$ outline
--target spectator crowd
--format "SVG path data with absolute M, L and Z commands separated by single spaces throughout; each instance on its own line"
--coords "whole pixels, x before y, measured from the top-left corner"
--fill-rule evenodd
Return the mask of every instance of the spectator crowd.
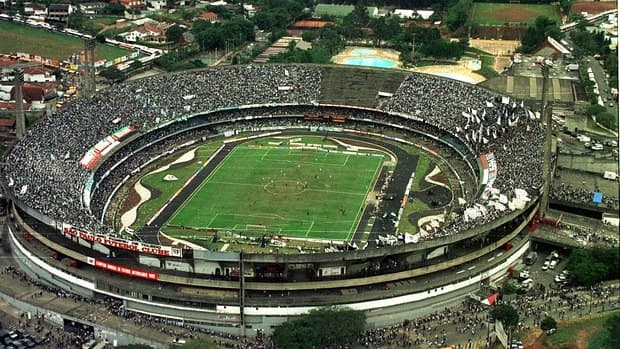
M 284 119 L 278 116 L 295 114 L 298 118 L 312 110 L 321 110 L 335 107 L 319 107 L 321 80 L 321 67 L 309 65 L 258 65 L 212 69 L 151 77 L 115 86 L 100 92 L 91 99 L 76 99 L 52 116 L 41 120 L 28 130 L 27 136 L 10 150 L 4 164 L 5 181 L 15 197 L 28 206 L 51 218 L 91 232 L 113 234 L 110 228 L 99 223 L 107 200 L 128 173 L 138 171 L 143 163 L 191 137 L 204 137 L 229 130 L 251 129 L 256 131 L 262 127 L 310 127 L 310 121 Z M 493 153 L 493 174 L 480 197 L 470 192 L 471 200 L 462 206 L 444 225 L 422 238 L 429 239 L 455 234 L 495 219 L 514 210 L 502 198 L 514 199 L 517 188 L 533 195 L 542 185 L 542 150 L 543 136 L 539 120 L 520 103 L 496 95 L 476 86 L 420 74 L 411 74 L 380 111 L 352 109 L 338 111 L 352 120 L 372 121 L 385 128 L 397 125 L 400 130 L 416 130 L 431 133 L 459 147 L 466 146 L 461 155 L 474 164 L 481 154 Z M 127 125 L 132 125 L 140 136 L 118 151 L 93 172 L 81 166 L 79 160 L 97 143 Z M 261 120 L 248 120 L 249 116 L 266 118 Z M 244 119 L 243 125 L 230 121 Z

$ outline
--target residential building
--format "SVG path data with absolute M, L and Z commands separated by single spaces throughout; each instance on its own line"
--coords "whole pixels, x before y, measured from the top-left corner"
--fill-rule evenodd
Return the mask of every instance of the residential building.
M 143 41 L 161 43 L 166 43 L 166 30 L 171 26 L 166 23 L 150 22 L 146 22 L 141 25 L 137 26 L 130 31 L 119 34 L 125 41 L 130 42 L 136 42 Z
M 144 9 L 148 6 L 146 6 L 146 2 L 142 0 L 118 0 L 118 4 L 119 3 L 129 10 L 142 9 Z
M 55 21 L 66 22 L 68 18 L 69 14 L 70 14 L 75 10 L 71 4 L 49 4 L 48 10 L 47 19 Z
M 41 66 L 37 67 L 29 67 L 23 69 L 24 75 L 24 82 L 36 82 L 40 83 L 49 82 L 56 82 L 56 75 L 51 74 L 49 70 Z
M 46 17 L 48 13 L 47 9 L 45 5 L 40 3 L 26 2 L 25 2 L 23 6 L 24 14 L 27 16 L 31 16 Z
M 217 22 L 219 17 L 217 13 L 210 11 L 208 12 L 204 12 L 198 15 L 196 19 L 200 19 L 213 23 Z
M 78 5 L 82 13 L 88 15 L 95 15 L 100 14 L 102 13 L 104 8 L 106 7 L 107 3 L 103 2 L 89 2 L 85 3 L 82 3 Z

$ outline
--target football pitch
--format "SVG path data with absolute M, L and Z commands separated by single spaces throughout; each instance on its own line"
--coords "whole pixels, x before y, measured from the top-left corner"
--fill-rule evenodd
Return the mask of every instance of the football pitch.
M 290 149 L 286 147 L 256 147 L 249 144 L 241 144 L 234 148 L 192 195 L 177 211 L 169 221 L 168 225 L 233 231 L 255 236 L 270 234 L 299 238 L 327 240 L 348 240 L 352 238 L 365 206 L 366 199 L 375 182 L 385 158 L 376 152 L 372 154 L 346 154 L 342 152 L 330 152 L 312 149 Z

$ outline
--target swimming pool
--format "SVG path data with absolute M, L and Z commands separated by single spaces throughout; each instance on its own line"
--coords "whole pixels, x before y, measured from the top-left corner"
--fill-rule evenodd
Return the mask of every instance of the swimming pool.
M 374 55 L 376 54 L 376 50 L 372 49 L 353 49 L 351 52 L 352 55 L 356 55 L 360 56 L 365 55 Z
M 350 57 L 343 60 L 344 64 L 361 66 L 365 66 L 383 68 L 393 68 L 397 66 L 398 62 L 388 59 L 384 58 L 372 57 L 359 58 L 355 57 Z

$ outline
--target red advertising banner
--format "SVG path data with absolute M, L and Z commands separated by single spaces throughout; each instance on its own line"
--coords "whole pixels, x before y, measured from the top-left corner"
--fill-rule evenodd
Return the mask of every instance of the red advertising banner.
M 130 267 L 120 265 L 96 259 L 94 259 L 94 266 L 98 268 L 132 277 L 140 278 L 149 280 L 154 281 L 158 281 L 158 273 L 141 270 Z

